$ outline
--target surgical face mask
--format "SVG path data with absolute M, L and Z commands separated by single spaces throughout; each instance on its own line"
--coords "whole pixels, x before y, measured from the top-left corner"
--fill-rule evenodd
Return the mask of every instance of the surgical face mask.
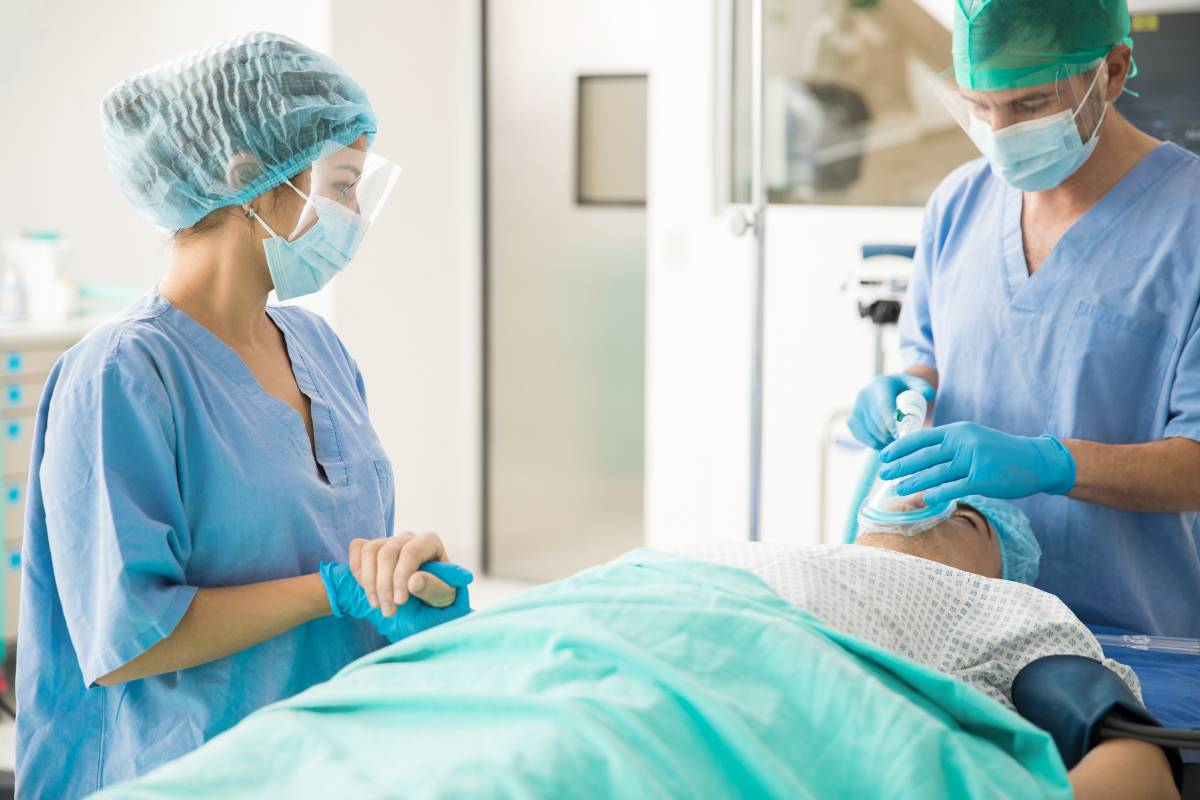
M 1088 142 L 1082 141 L 1077 120 L 1097 86 L 1100 71 L 1076 111 L 1065 110 L 1050 116 L 1018 123 L 993 131 L 988 123 L 971 116 L 967 133 L 1001 178 L 1015 188 L 1028 192 L 1044 191 L 1058 186 L 1075 172 L 1093 153 L 1099 141 L 1099 131 L 1109 105 L 1106 100 Z
M 266 222 L 251 209 L 251 213 L 271 236 L 263 241 L 268 266 L 277 296 L 280 300 L 288 300 L 317 292 L 332 280 L 353 258 L 369 226 L 368 220 L 336 201 L 317 194 L 307 196 L 288 181 L 288 185 L 311 204 L 317 216 L 313 224 L 297 238 L 291 241 L 275 233 Z

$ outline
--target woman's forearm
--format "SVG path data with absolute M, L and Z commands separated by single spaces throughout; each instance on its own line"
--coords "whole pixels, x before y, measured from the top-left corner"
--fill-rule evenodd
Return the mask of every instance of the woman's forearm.
M 1076 800 L 1176 800 L 1179 796 L 1166 756 L 1158 746 L 1129 739 L 1117 739 L 1104 742 L 1091 750 L 1068 774 Z
M 332 613 L 320 575 L 314 574 L 232 587 L 204 588 L 198 589 L 189 607 L 172 634 L 126 664 L 96 681 L 99 685 L 108 686 L 196 666 L 246 649 L 307 622 Z
M 1073 439 L 1062 440 L 1076 461 L 1076 483 L 1069 496 L 1076 499 L 1133 511 L 1154 512 L 1171 512 L 1200 510 L 1200 444 L 1189 439 L 1173 438 L 1149 443 L 1122 445 L 1112 445 Z

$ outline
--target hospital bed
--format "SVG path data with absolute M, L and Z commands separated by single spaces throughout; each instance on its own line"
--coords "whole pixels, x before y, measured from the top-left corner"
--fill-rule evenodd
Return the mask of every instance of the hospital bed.
M 110 786 L 103 798 L 250 797 L 393 794 L 400 781 L 411 796 L 523 795 L 528 796 L 1008 796 L 1065 798 L 1070 793 L 1064 766 L 1075 763 L 1049 726 L 1020 717 L 963 681 L 822 623 L 746 570 L 649 551 L 636 552 L 365 656 L 329 681 L 258 712 L 192 753 L 128 784 Z M 1190 727 L 1188 703 L 1200 703 L 1200 680 L 1186 662 L 1138 652 L 1144 692 L 1166 724 Z M 1030 707 L 1054 708 L 1041 694 Z M 1071 698 L 1080 682 L 1063 681 Z M 1092 719 L 1113 719 L 1107 706 Z
M 1113 640 L 1133 635 L 1128 632 L 1097 626 L 1089 626 L 1100 639 L 1106 655 L 1133 668 L 1141 682 L 1143 699 L 1148 709 L 1168 728 L 1191 730 L 1200 730 L 1200 653 L 1169 652 L 1140 645 L 1136 637 L 1123 644 Z M 1200 800 L 1200 748 L 1181 749 L 1185 772 L 1183 798 Z M 1199 650 L 1200 640 L 1190 640 Z
M 1044 733 L 958 680 L 828 628 L 741 569 L 639 553 L 531 591 L 450 625 L 441 626 L 361 659 L 331 681 L 263 710 L 198 750 L 136 781 L 110 788 L 104 798 L 291 797 L 296 791 L 373 796 L 402 784 L 413 797 L 523 794 L 530 796 L 645 796 L 723 796 L 740 793 L 773 796 L 1065 796 L 1069 791 L 1054 744 Z M 1182 724 L 1187 706 L 1169 697 L 1196 702 L 1195 691 L 1162 676 L 1180 669 L 1181 661 L 1142 653 L 1145 692 Z M 905 758 L 870 757 L 904 751 Z

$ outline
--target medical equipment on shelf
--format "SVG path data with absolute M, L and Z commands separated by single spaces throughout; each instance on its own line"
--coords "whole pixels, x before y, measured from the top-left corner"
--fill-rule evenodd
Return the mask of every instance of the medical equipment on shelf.
M 906 244 L 870 243 L 861 246 L 861 262 L 853 269 L 841 288 L 851 299 L 859 317 L 872 323 L 874 330 L 872 358 L 874 375 L 882 375 L 885 371 L 885 332 L 897 324 L 910 277 L 915 246 Z M 849 412 L 841 408 L 828 418 L 822 432 L 819 458 L 818 527 L 819 541 L 826 542 L 827 530 L 831 527 L 827 519 L 830 507 L 829 494 L 831 449 L 858 453 L 864 447 L 845 431 L 845 421 Z M 874 473 L 869 469 L 859 471 L 860 479 L 853 496 L 857 506 L 870 490 L 878 469 L 878 459 L 872 454 Z M 836 513 L 842 514 L 841 507 L 835 505 Z M 836 521 L 831 528 L 835 531 L 840 523 Z
M 1200 640 L 1193 639 L 1143 635 L 1126 635 L 1098 634 L 1094 635 L 1100 644 L 1106 647 L 1114 646 L 1146 651 L 1182 654 L 1200 656 Z
M 32 231 L 3 241 L 4 271 L 0 279 L 0 321 L 29 321 L 40 324 L 65 319 L 73 309 L 73 289 L 62 278 L 63 267 L 70 255 L 70 245 L 55 231 Z
M 1200 8 L 1193 3 L 1190 10 L 1181 2 L 1179 10 L 1162 13 L 1134 13 L 1132 23 L 1137 36 L 1136 55 L 1139 71 L 1136 82 L 1137 96 L 1126 94 L 1121 100 L 1121 115 L 1144 132 L 1200 154 L 1200 89 L 1193 78 L 1200 70 Z
M 37 407 L 48 375 L 62 354 L 81 339 L 96 322 L 94 317 L 46 325 L 24 324 L 0 324 L 0 486 L 0 630 L 0 660 L 4 659 L 17 635 L 27 484 L 31 450 L 33 446 Z M 5 685 L 0 675 L 0 690 Z
M 897 324 L 910 276 L 916 246 L 891 244 L 866 244 L 861 247 L 862 262 L 851 274 L 842 289 L 851 294 L 860 317 L 871 321 L 875 325 L 874 354 L 874 371 L 876 375 L 884 373 L 884 353 L 883 338 L 886 326 Z

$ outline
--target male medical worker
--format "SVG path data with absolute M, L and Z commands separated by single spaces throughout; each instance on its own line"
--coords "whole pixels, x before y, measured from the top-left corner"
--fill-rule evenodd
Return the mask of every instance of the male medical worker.
M 283 36 L 255 32 L 134 76 L 113 88 L 102 103 L 105 149 L 123 195 L 151 222 L 175 233 L 171 263 L 158 288 L 70 350 L 54 368 L 39 408 L 30 483 L 17 666 L 17 792 L 25 798 L 75 798 L 139 775 L 206 742 L 255 710 L 325 680 L 355 659 L 410 633 L 466 614 L 469 572 L 449 563 L 437 536 L 390 536 L 396 509 L 392 470 L 368 416 L 363 378 L 339 338 L 322 319 L 297 307 L 267 306 L 270 291 L 285 300 L 314 292 L 347 266 L 394 184 L 398 168 L 367 150 L 378 124 L 364 91 L 329 58 Z
M 899 491 L 933 503 L 972 494 L 1017 500 L 1033 521 L 1044 551 L 1038 586 L 1062 597 L 1085 622 L 1162 635 L 1200 637 L 1200 228 L 1200 157 L 1135 129 L 1114 106 L 1135 70 L 1126 0 L 956 0 L 949 106 L 984 156 L 949 175 L 928 203 L 900 327 L 906 373 L 878 378 L 860 391 L 850 425 L 859 440 L 881 450 L 882 478 L 900 479 Z M 908 387 L 936 397 L 932 427 L 894 442 L 889 423 L 895 396 Z

